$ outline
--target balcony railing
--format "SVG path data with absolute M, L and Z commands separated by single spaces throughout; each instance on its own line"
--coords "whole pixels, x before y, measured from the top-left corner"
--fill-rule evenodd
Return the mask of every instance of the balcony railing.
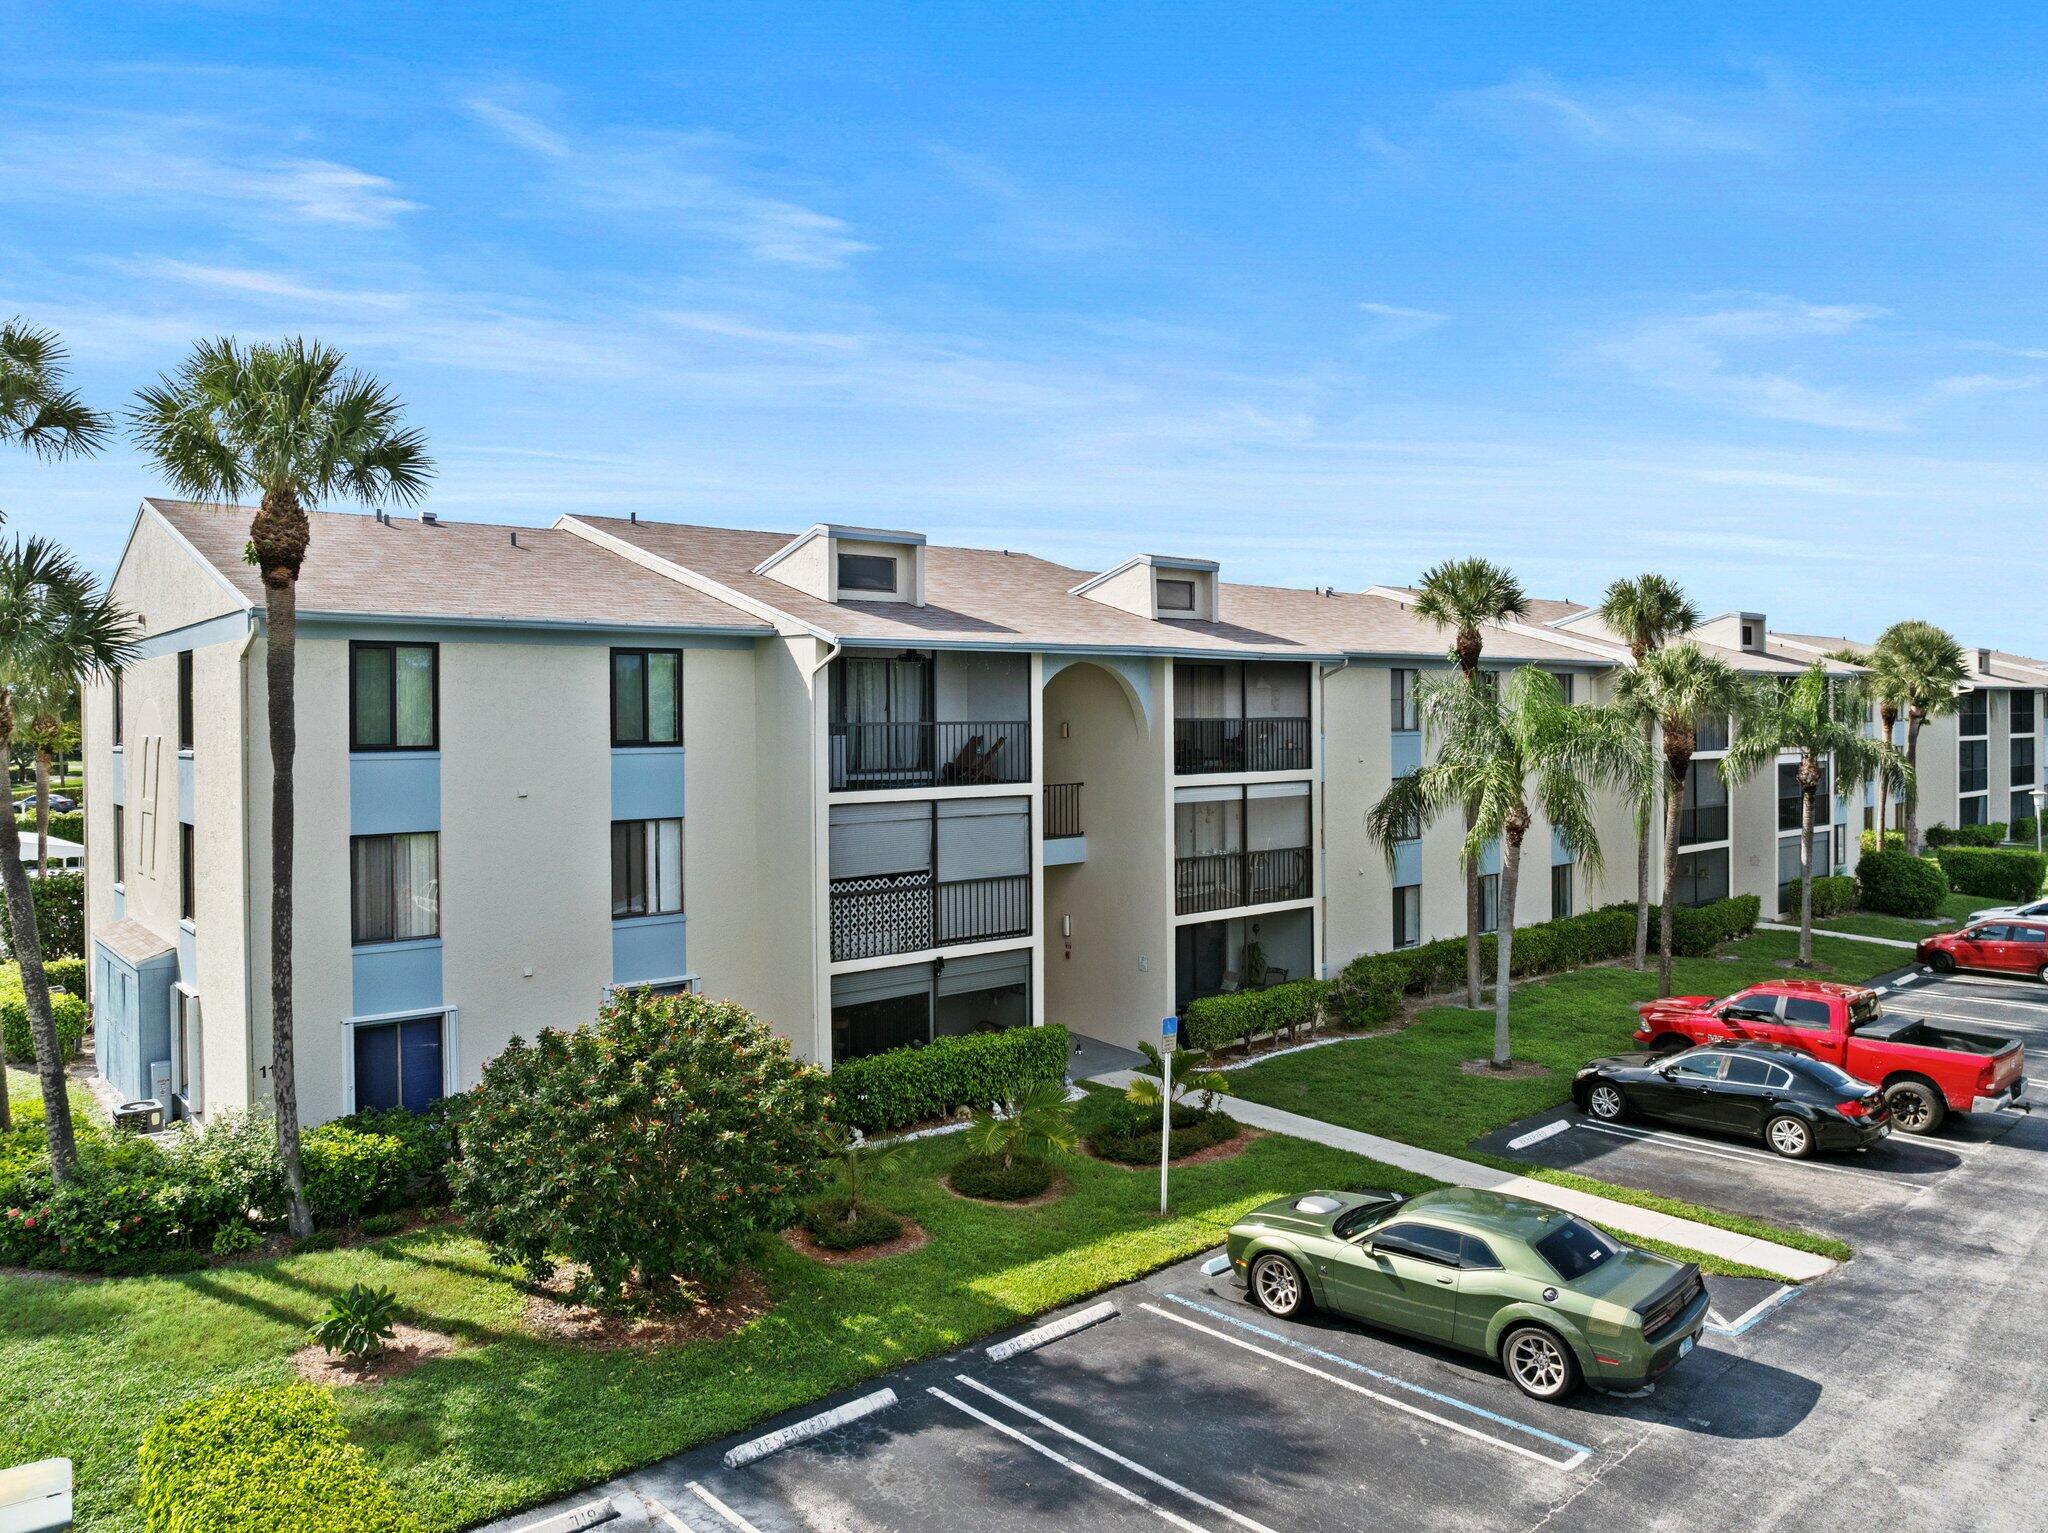
M 833 791 L 932 786 L 966 786 L 1027 782 L 1031 774 L 1030 726 L 1028 720 L 966 722 L 840 722 L 830 725 L 830 786 Z
M 1729 810 L 1726 805 L 1714 806 L 1701 806 L 1683 811 L 1681 817 L 1678 844 L 1682 847 L 1696 844 L 1720 842 L 1729 839 Z
M 1273 717 L 1269 718 L 1187 718 L 1175 720 L 1175 771 L 1184 775 L 1213 773 L 1306 770 L 1311 764 L 1310 719 Z
M 1043 836 L 1048 839 L 1076 837 L 1083 835 L 1081 811 L 1081 783 L 1046 784 L 1044 791 Z
M 1177 858 L 1175 868 L 1176 913 L 1187 914 L 1306 898 L 1313 892 L 1311 850 L 1305 846 L 1254 851 L 1201 854 Z
M 867 958 L 1030 934 L 1030 875 L 1023 874 L 937 882 L 927 870 L 906 872 L 831 880 L 830 888 L 831 948 L 833 961 Z

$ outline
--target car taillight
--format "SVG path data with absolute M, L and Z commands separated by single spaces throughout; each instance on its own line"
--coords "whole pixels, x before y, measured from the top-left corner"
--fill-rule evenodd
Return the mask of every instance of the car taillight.
M 1865 1116 L 1869 1110 L 1865 1102 L 1861 1099 L 1850 1099 L 1837 1104 L 1837 1111 L 1843 1115 L 1852 1118 Z

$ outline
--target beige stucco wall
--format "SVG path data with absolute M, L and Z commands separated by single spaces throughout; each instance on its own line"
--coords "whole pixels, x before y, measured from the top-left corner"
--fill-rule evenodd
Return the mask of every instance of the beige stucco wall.
M 1326 960 L 1332 974 L 1359 953 L 1388 950 L 1392 940 L 1391 873 L 1385 855 L 1366 833 L 1365 815 L 1391 784 L 1390 681 L 1386 666 L 1356 664 L 1331 674 L 1323 686 L 1324 811 L 1326 911 L 1325 932 Z
M 1925 722 L 1920 730 L 1916 756 L 1916 792 L 1919 826 L 1922 833 L 1935 824 L 1953 826 L 1958 823 L 1959 745 L 1958 720 L 1954 712 Z
M 1126 1045 L 1156 1037 L 1158 1020 L 1173 1010 L 1171 726 L 1168 689 L 1170 661 L 1144 661 L 1152 700 L 1149 719 L 1117 678 L 1090 662 L 1075 662 L 1062 668 L 1044 687 L 1044 781 L 1082 783 L 1082 812 L 1088 858 L 1082 863 L 1044 870 L 1045 1020 L 1082 1034 Z M 1071 938 L 1062 936 L 1062 917 L 1071 922 Z

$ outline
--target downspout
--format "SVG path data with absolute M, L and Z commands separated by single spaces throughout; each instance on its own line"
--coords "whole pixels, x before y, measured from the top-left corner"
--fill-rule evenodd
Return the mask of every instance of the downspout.
M 1321 800 L 1318 822 L 1319 840 L 1316 851 L 1322 893 L 1317 903 L 1316 936 L 1317 940 L 1316 965 L 1318 978 L 1327 980 L 1329 966 L 1327 957 L 1329 888 L 1327 858 L 1328 772 L 1327 742 L 1327 683 L 1332 676 L 1349 668 L 1353 657 L 1347 653 L 1333 666 L 1319 666 L 1317 681 L 1317 753 L 1319 765 L 1318 788 Z
M 250 860 L 253 838 L 250 832 L 250 719 L 252 714 L 248 657 L 262 626 L 260 617 L 250 609 L 248 630 L 236 653 L 240 679 L 240 707 L 241 836 L 244 866 L 242 910 L 244 931 L 243 991 L 246 1089 L 242 1109 L 258 1099 L 257 1081 L 254 1071 L 258 1054 L 255 1046 L 253 997 L 257 992 L 253 966 L 254 942 L 254 902 L 246 896 L 252 887 L 253 871 Z M 204 1002 L 202 998 L 202 1040 L 205 1017 Z
M 819 929 L 820 901 L 815 876 L 807 899 L 813 971 L 820 987 L 814 1019 L 818 1063 L 829 1073 L 831 1065 L 829 925 L 822 934 Z M 818 849 L 820 800 L 829 792 L 829 715 L 825 733 L 826 760 L 821 763 L 814 743 L 812 755 L 814 773 L 808 797 L 809 836 L 814 855 Z M 808 674 L 814 684 L 842 652 L 843 642 L 835 636 L 822 656 Z M 829 885 L 829 863 L 817 869 Z M 814 721 L 817 704 L 815 699 L 810 709 Z

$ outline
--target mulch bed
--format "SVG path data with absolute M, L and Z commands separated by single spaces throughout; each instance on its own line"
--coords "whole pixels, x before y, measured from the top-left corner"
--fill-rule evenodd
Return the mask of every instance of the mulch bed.
M 566 1300 L 573 1273 L 564 1265 L 541 1288 L 527 1292 L 523 1317 L 529 1329 L 549 1340 L 570 1342 L 598 1349 L 649 1348 L 720 1339 L 734 1333 L 766 1314 L 773 1307 L 773 1298 L 760 1276 L 747 1267 L 735 1272 L 723 1302 L 699 1305 L 688 1311 L 647 1317 L 612 1315 Z
M 1055 1173 L 1053 1180 L 1044 1191 L 1029 1198 L 1006 1200 L 977 1197 L 959 1191 L 952 1186 L 949 1176 L 940 1177 L 940 1183 L 951 1196 L 987 1207 L 1007 1209 L 1025 1209 L 1043 1206 L 1065 1196 L 1070 1187 L 1066 1176 Z
M 337 1358 L 318 1345 L 308 1345 L 292 1355 L 297 1376 L 314 1383 L 340 1385 L 368 1385 L 405 1374 L 430 1359 L 451 1353 L 455 1344 L 451 1336 L 401 1323 L 395 1325 L 392 1340 L 377 1352 L 359 1359 Z
M 1517 1080 L 1543 1078 L 1554 1074 L 1550 1068 L 1531 1061 L 1512 1060 L 1506 1068 L 1496 1068 L 1490 1059 L 1463 1060 L 1459 1067 L 1462 1073 L 1469 1076 L 1502 1080 Z
M 919 1249 L 927 1243 L 929 1236 L 923 1228 L 907 1217 L 895 1215 L 903 1227 L 902 1233 L 893 1239 L 848 1251 L 837 1251 L 818 1245 L 801 1225 L 781 1231 L 783 1241 L 802 1255 L 829 1265 L 852 1265 L 883 1259 Z
M 1173 1168 L 1205 1164 L 1231 1159 L 1249 1149 L 1254 1142 L 1266 1136 L 1265 1132 L 1239 1124 L 1239 1132 L 1230 1139 L 1184 1155 L 1171 1158 L 1168 1167 Z M 1081 1153 L 1098 1163 L 1129 1171 L 1157 1171 L 1157 1157 L 1146 1163 L 1131 1163 L 1096 1154 L 1083 1139 L 1078 1147 Z

